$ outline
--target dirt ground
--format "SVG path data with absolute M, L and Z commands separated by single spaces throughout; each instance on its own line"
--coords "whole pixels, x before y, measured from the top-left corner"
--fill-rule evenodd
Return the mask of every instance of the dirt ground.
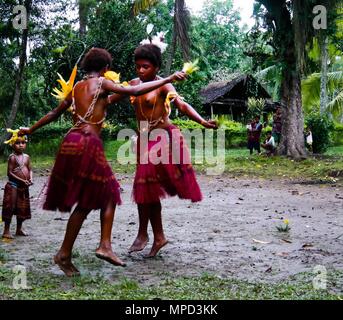
M 155 283 L 169 277 L 200 275 L 204 272 L 224 277 L 272 282 L 283 280 L 289 276 L 305 271 L 312 272 L 317 265 L 323 266 L 328 270 L 343 270 L 343 188 L 333 185 L 315 185 L 286 180 L 267 180 L 221 177 L 199 176 L 199 180 L 205 199 L 200 203 L 194 204 L 174 198 L 163 200 L 163 215 L 166 234 L 170 242 L 155 259 L 144 259 L 144 254 L 148 253 L 152 242 L 152 238 L 145 251 L 130 255 L 126 252 L 135 237 L 138 228 L 137 209 L 131 200 L 132 176 L 117 176 L 123 188 L 122 198 L 124 204 L 118 208 L 113 229 L 113 247 L 117 254 L 128 263 L 126 268 L 114 267 L 96 258 L 93 253 L 99 241 L 100 225 L 98 212 L 92 212 L 83 227 L 75 245 L 77 265 L 83 274 L 100 274 L 114 281 L 126 277 L 142 283 Z M 31 235 L 27 238 L 17 238 L 10 243 L 2 241 L 1 245 L 10 257 L 5 266 L 11 267 L 18 264 L 25 265 L 28 269 L 46 273 L 61 274 L 60 270 L 52 263 L 52 258 L 62 241 L 67 220 L 59 220 L 61 213 L 45 212 L 39 208 L 39 203 L 36 199 L 48 177 L 38 177 L 31 189 L 33 218 L 25 223 L 25 228 Z M 287 233 L 278 232 L 276 226 L 282 224 L 282 219 L 289 219 L 291 230 Z M 6 180 L 0 180 L 0 186 L 4 186 Z

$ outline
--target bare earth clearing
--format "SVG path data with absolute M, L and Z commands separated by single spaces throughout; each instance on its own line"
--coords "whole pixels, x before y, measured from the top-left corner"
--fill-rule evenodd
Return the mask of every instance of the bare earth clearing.
M 163 200 L 163 213 L 166 235 L 170 242 L 155 259 L 146 259 L 143 255 L 149 252 L 152 240 L 143 252 L 130 255 L 126 252 L 135 237 L 138 226 L 136 207 L 131 200 L 132 176 L 117 176 L 123 189 L 122 197 L 124 204 L 117 209 L 113 233 L 113 247 L 117 254 L 128 263 L 126 268 L 114 267 L 96 258 L 94 252 L 99 240 L 100 226 L 98 212 L 92 212 L 86 221 L 77 240 L 75 247 L 77 265 L 83 274 L 100 274 L 114 281 L 127 277 L 141 283 L 152 284 L 169 277 L 200 275 L 205 272 L 221 276 L 254 281 L 271 282 L 281 281 L 289 276 L 305 271 L 312 272 L 317 265 L 323 266 L 328 270 L 343 270 L 343 188 L 333 185 L 311 185 L 299 183 L 289 180 L 267 180 L 221 177 L 214 177 L 199 175 L 199 181 L 205 198 L 203 202 L 194 204 L 174 198 Z M 9 258 L 5 266 L 10 267 L 19 264 L 25 265 L 28 269 L 43 273 L 61 274 L 60 270 L 52 263 L 52 257 L 59 247 L 63 238 L 68 215 L 63 215 L 63 221 L 60 213 L 45 212 L 39 208 L 40 203 L 36 199 L 48 177 L 37 177 L 31 189 L 32 220 L 26 222 L 24 226 L 31 236 L 27 238 L 16 238 L 11 243 L 2 241 L 1 246 L 8 254 Z M 289 219 L 291 229 L 287 234 L 277 231 L 276 226 L 282 224 L 282 219 Z M 5 180 L 1 180 L 1 187 L 5 185 Z M 15 222 L 12 227 L 14 232 Z

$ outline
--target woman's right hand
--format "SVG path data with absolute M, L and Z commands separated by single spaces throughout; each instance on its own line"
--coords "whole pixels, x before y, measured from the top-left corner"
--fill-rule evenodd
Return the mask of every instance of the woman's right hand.
M 182 71 L 177 71 L 179 72 L 176 72 L 168 77 L 169 78 L 171 82 L 178 81 L 182 81 L 186 79 L 187 78 L 187 74 L 186 73 Z

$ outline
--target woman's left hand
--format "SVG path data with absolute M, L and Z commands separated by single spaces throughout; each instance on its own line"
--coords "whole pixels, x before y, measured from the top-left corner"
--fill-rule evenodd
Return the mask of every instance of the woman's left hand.
M 201 124 L 206 128 L 211 129 L 218 129 L 218 124 L 216 120 L 208 120 L 210 121 L 206 121 Z
M 31 133 L 30 128 L 22 127 L 19 128 L 18 136 L 30 135 Z

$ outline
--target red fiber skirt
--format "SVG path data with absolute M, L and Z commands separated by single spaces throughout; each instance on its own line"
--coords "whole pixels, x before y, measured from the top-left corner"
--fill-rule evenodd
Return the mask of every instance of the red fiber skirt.
M 81 209 L 90 210 L 105 209 L 112 198 L 114 204 L 121 204 L 120 191 L 120 187 L 105 157 L 102 141 L 97 135 L 78 129 L 69 132 L 64 139 L 57 155 L 55 164 L 50 177 L 47 189 L 46 198 L 42 209 L 54 211 L 69 212 L 76 203 Z
M 136 172 L 133 189 L 133 200 L 138 204 L 146 204 L 158 202 L 162 199 L 168 196 L 177 196 L 182 199 L 187 199 L 193 202 L 197 202 L 202 200 L 202 194 L 196 179 L 195 173 L 190 160 L 189 151 L 179 128 L 173 125 L 171 125 L 165 129 L 165 137 L 157 139 L 157 141 L 149 141 L 144 153 L 139 149 L 142 143 L 140 136 L 138 140 L 137 151 L 137 163 Z M 161 156 L 162 152 L 168 155 L 168 160 L 162 163 L 156 164 L 154 156 L 155 152 L 160 146 L 162 151 L 156 152 L 156 156 Z M 180 150 L 180 154 L 176 155 L 175 150 Z M 144 158 L 146 162 L 142 163 Z
M 29 191 L 29 187 L 13 186 L 10 181 L 5 186 L 3 201 L 2 214 L 2 220 L 10 223 L 14 214 L 20 219 L 23 220 L 31 219 L 30 200 Z M 13 201 L 13 197 L 16 199 Z

